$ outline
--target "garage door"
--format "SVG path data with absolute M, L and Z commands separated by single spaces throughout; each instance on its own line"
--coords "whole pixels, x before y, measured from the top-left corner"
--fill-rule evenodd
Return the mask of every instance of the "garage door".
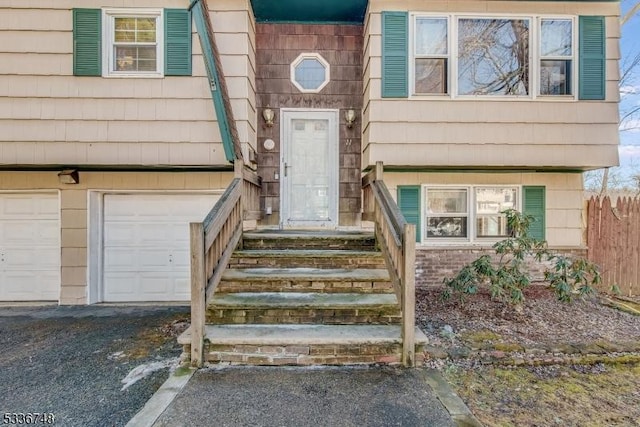
M 58 301 L 60 284 L 59 204 L 57 194 L 17 193 L 13 194 L 0 194 L 0 301 Z
M 189 222 L 202 221 L 219 197 L 214 195 L 152 195 L 148 194 L 110 195 L 104 195 L 103 261 L 103 300 L 110 302 L 181 301 L 190 300 L 190 289 Z

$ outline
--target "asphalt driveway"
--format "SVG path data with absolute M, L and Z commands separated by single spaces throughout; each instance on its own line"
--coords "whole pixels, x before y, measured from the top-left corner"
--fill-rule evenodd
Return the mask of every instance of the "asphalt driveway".
M 409 369 L 377 367 L 316 367 L 312 368 L 282 367 L 230 367 L 199 370 L 152 426 L 159 427 L 219 426 L 224 427 L 250 426 L 269 427 L 295 426 L 340 427 L 388 427 L 392 426 L 415 427 L 419 426 L 440 427 L 454 427 L 455 423 L 428 383 L 425 372 L 419 369 Z
M 46 306 L 42 307 L 0 307 L 0 343 L 2 350 L 0 361 L 0 417 L 6 414 L 51 413 L 55 415 L 55 426 L 124 426 L 144 405 L 169 376 L 169 367 L 180 356 L 181 348 L 176 344 L 175 332 L 189 315 L 189 307 L 131 307 L 93 306 L 71 307 Z M 159 369 L 124 389 L 122 381 L 133 369 L 142 365 Z

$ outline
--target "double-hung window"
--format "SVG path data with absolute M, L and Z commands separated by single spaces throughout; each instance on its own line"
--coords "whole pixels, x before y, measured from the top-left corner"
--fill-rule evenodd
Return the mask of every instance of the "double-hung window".
M 116 76 L 120 75 L 131 76 L 139 75 L 144 76 L 162 75 L 163 65 L 163 39 L 162 10 L 150 10 L 138 11 L 105 9 L 104 29 L 105 33 L 103 52 L 105 53 L 104 70 L 104 75 Z
M 574 52 L 573 43 L 573 24 L 571 19 L 540 19 L 540 68 L 539 91 L 540 95 L 573 95 L 572 81 L 573 57 Z
M 77 76 L 138 77 L 188 76 L 192 74 L 191 47 L 192 34 L 191 27 L 191 12 L 185 9 L 167 8 L 163 9 L 133 8 L 108 8 L 100 9 L 74 8 L 72 12 L 73 26 L 73 74 Z
M 509 209 L 518 209 L 517 187 L 475 187 L 475 237 L 480 238 L 500 238 L 508 236 L 511 233 L 507 226 L 506 217 L 502 212 Z
M 419 94 L 445 94 L 449 93 L 448 82 L 449 55 L 448 36 L 448 18 L 438 17 L 417 17 L 415 21 L 414 58 L 414 93 Z
M 469 210 L 468 197 L 468 188 L 426 188 L 426 229 L 424 234 L 427 240 L 447 239 L 460 240 L 466 240 L 468 236 Z

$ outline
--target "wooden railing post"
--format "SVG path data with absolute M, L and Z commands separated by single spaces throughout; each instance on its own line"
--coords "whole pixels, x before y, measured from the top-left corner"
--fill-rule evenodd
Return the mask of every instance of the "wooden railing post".
M 403 345 L 402 362 L 405 367 L 411 367 L 415 366 L 415 270 L 415 254 L 416 232 L 414 224 L 405 224 L 403 235 L 403 248 L 404 256 L 402 296 L 402 339 Z
M 246 206 L 247 202 L 246 185 L 244 181 L 244 163 L 242 159 L 235 159 L 234 164 L 234 178 L 239 178 L 241 181 L 241 189 L 240 198 L 241 214 L 243 220 L 244 218 L 244 213 L 248 207 Z
M 205 294 L 206 290 L 205 253 L 204 230 L 203 223 L 190 223 L 191 283 L 191 365 L 194 367 L 202 367 L 203 363 L 204 339 L 206 300 Z
M 375 167 L 375 180 L 379 181 L 383 180 L 383 174 L 384 170 L 383 163 L 382 161 L 377 161 Z

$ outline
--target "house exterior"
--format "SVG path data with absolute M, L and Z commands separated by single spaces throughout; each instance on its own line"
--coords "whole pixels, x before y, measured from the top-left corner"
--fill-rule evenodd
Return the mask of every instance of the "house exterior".
M 507 233 L 501 210 L 514 207 L 537 217 L 533 232 L 558 250 L 577 252 L 585 250 L 581 171 L 617 165 L 619 3 L 614 1 L 507 1 L 477 0 L 425 1 L 359 0 L 312 2 L 293 0 L 218 0 L 207 3 L 227 94 L 227 108 L 211 94 L 219 89 L 199 39 L 188 0 L 144 0 L 131 7 L 115 0 L 6 1 L 0 8 L 0 301 L 47 300 L 63 304 L 189 300 L 188 221 L 201 221 L 234 177 L 229 134 L 242 146 L 243 157 L 262 177 L 260 226 L 290 228 L 361 228 L 361 175 L 383 162 L 384 179 L 406 218 L 417 225 L 417 285 L 431 285 Z

